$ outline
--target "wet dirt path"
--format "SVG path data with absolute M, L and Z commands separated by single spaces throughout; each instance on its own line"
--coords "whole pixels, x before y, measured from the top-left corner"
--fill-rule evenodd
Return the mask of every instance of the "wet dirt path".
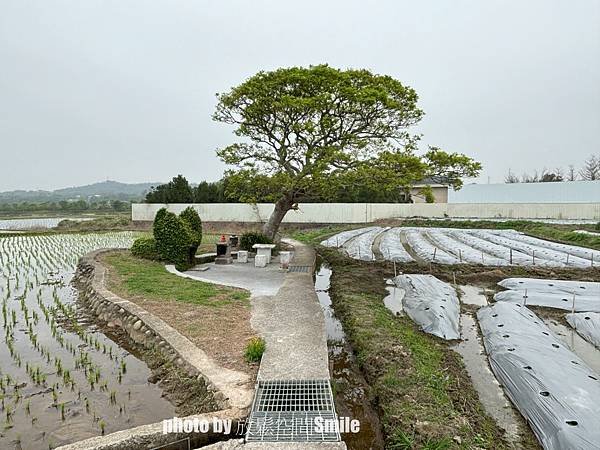
M 423 259 L 413 250 L 408 241 L 404 232 L 400 232 L 400 241 L 404 248 L 409 254 L 418 264 L 422 265 L 426 265 L 429 263 Z
M 484 290 L 478 286 L 470 285 L 456 285 L 462 307 L 467 306 L 470 310 L 461 312 L 461 341 L 450 348 L 460 354 L 484 409 L 505 432 L 505 438 L 517 448 L 519 447 L 520 435 L 524 430 L 525 426 L 518 413 L 513 407 L 490 368 L 481 337 L 476 317 L 473 311 L 487 305 L 488 303 Z
M 385 258 L 383 254 L 380 249 L 381 240 L 382 240 L 386 232 L 390 231 L 389 230 L 385 230 L 377 235 L 374 239 L 372 245 L 372 251 L 374 255 L 376 260 L 384 260 Z

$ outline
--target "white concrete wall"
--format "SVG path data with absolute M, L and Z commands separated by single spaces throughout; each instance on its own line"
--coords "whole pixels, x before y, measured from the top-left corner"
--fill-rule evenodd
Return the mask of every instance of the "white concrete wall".
M 466 204 L 419 204 L 333 203 L 315 204 L 301 204 L 298 211 L 289 211 L 283 222 L 294 223 L 365 223 L 380 219 L 418 217 L 440 218 L 444 217 L 463 218 L 559 219 L 586 220 L 600 220 L 600 203 L 534 203 L 496 204 L 492 203 Z M 173 212 L 178 213 L 189 206 L 193 206 L 198 212 L 203 221 L 212 222 L 265 222 L 273 210 L 273 204 L 214 204 L 132 204 L 132 220 L 137 221 L 152 221 L 157 211 L 164 206 Z

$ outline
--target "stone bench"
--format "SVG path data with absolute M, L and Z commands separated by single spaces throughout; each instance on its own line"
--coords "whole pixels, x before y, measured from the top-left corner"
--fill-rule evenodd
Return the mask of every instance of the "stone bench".
M 276 245 L 274 244 L 254 244 L 253 247 L 257 252 L 257 257 L 262 255 L 266 256 L 266 264 L 270 264 L 271 260 L 272 249 L 276 247 Z

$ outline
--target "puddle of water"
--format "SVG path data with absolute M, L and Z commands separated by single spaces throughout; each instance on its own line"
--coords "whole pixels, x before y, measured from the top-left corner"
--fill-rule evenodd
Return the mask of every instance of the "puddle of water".
M 388 291 L 388 295 L 383 299 L 385 306 L 395 315 L 403 315 L 403 308 L 402 301 L 405 295 L 405 290 L 394 285 L 392 280 L 386 280 L 386 290 Z
M 553 319 L 544 319 L 545 324 L 561 339 L 566 346 L 576 354 L 593 370 L 598 374 L 600 374 L 600 350 L 584 339 L 573 329 L 562 324 Z
M 487 306 L 488 302 L 483 289 L 477 286 L 469 285 L 459 285 L 458 288 L 461 294 L 460 297 L 460 301 L 465 304 L 477 306 Z
M 326 329 L 328 340 L 334 342 L 345 341 L 345 334 L 341 323 L 335 316 L 333 311 L 332 304 L 328 291 L 329 287 L 329 282 L 332 271 L 328 266 L 321 264 L 321 265 L 315 276 L 315 290 L 320 304 L 321 304 L 325 318 Z
M 518 419 L 509 401 L 488 365 L 487 359 L 482 342 L 478 334 L 476 319 L 470 314 L 461 314 L 461 342 L 452 348 L 460 354 L 481 402 L 485 410 L 505 432 L 506 439 L 516 443 L 519 438 L 519 424 Z
M 331 378 L 336 410 L 339 417 L 347 417 L 360 420 L 360 432 L 355 434 L 349 432 L 341 435 L 349 450 L 375 450 L 384 448 L 384 443 L 378 416 L 372 407 L 367 394 L 367 383 L 359 369 L 351 348 L 346 340 L 341 323 L 335 316 L 332 307 L 332 303 L 328 292 L 330 279 L 332 272 L 325 262 L 318 262 L 315 277 L 315 289 L 325 316 L 328 344 Z

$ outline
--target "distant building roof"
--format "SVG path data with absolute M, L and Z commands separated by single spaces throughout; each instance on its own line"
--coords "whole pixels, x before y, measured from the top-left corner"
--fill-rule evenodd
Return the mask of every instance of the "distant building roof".
M 572 182 L 521 183 L 493 184 L 468 184 L 458 191 L 449 190 L 449 203 L 600 203 L 600 181 L 574 181 Z

